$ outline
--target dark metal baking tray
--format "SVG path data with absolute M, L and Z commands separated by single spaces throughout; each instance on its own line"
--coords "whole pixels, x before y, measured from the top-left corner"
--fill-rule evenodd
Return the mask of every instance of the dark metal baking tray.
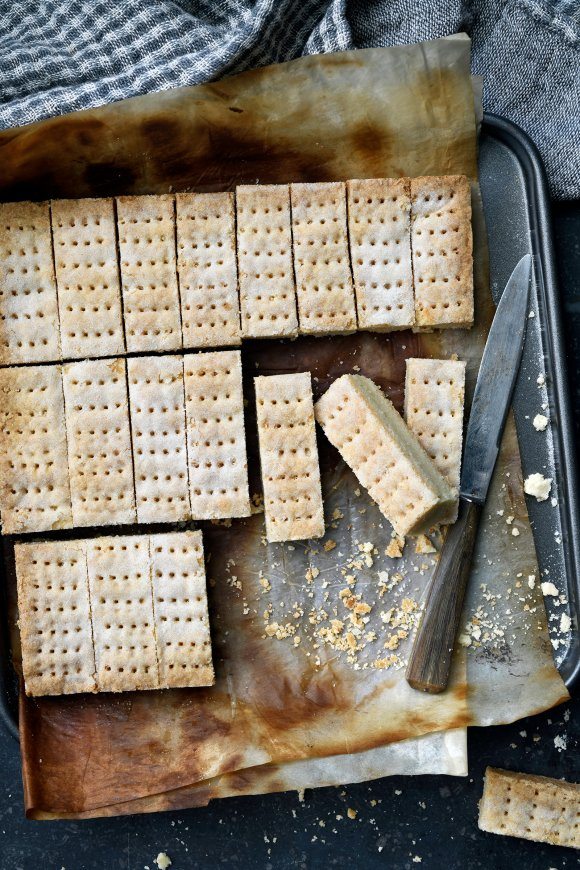
M 573 630 L 565 644 L 558 646 L 554 658 L 569 688 L 580 675 L 580 638 L 577 631 L 580 596 L 580 539 L 574 453 L 563 340 L 550 227 L 548 189 L 542 164 L 534 145 L 520 129 L 496 115 L 485 115 L 480 141 L 480 179 L 489 238 L 492 289 L 496 300 L 517 261 L 527 252 L 533 253 L 536 278 L 532 302 L 535 317 L 530 318 L 523 362 L 514 400 L 514 410 L 522 454 L 524 474 L 540 470 L 554 481 L 552 494 L 557 498 L 557 505 L 532 501 L 528 506 L 533 527 L 542 579 L 550 579 L 567 598 L 567 604 L 556 606 L 547 598 L 548 612 L 552 626 L 564 611 L 573 620 Z M 9 651 L 5 581 L 2 577 L 0 600 L 3 615 L 0 621 L 0 717 L 8 731 L 17 739 L 17 685 Z M 545 373 L 547 413 L 552 422 L 546 433 L 535 433 L 530 416 L 539 411 L 539 390 L 536 380 L 540 373 Z

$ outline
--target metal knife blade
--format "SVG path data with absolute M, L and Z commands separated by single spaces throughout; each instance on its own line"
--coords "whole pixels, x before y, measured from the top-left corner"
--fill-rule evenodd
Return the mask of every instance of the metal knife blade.
M 526 327 L 532 269 L 532 258 L 528 253 L 518 262 L 508 281 L 496 310 L 480 365 L 466 434 L 459 495 L 465 500 L 483 505 L 485 501 L 498 454 L 501 438 L 521 359 Z

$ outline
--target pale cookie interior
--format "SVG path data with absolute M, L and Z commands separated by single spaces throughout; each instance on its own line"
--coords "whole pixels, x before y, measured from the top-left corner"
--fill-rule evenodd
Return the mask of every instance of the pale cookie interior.
M 303 373 L 255 378 L 257 416 L 267 538 L 270 542 L 322 537 L 325 530 L 310 373 Z
M 0 203 L 0 364 L 43 362 L 61 359 L 56 285 L 54 271 L 49 205 L 47 202 L 37 203 Z
M 214 680 L 202 536 L 200 531 L 150 535 L 151 570 L 160 680 L 161 687 L 188 687 L 213 685 Z
M 73 523 L 69 482 L 66 433 L 61 370 L 61 366 L 35 366 L 0 369 L 0 393 L 2 400 L 0 407 L 0 506 L 3 533 L 8 534 L 41 531 L 71 527 Z
M 51 209 L 61 335 L 62 357 L 67 358 L 99 357 L 124 353 L 125 348 L 121 308 L 120 283 L 118 268 L 114 207 L 112 199 L 53 200 Z
M 117 212 L 120 262 L 127 348 L 130 351 L 173 350 L 182 348 L 180 308 L 176 266 L 174 200 L 170 194 L 157 196 L 121 197 L 117 198 Z
M 249 338 L 295 336 L 298 331 L 292 251 L 290 198 L 288 185 L 247 185 L 236 188 L 238 277 L 239 281 L 242 336 Z
M 237 345 L 241 344 L 240 316 L 238 296 L 234 193 L 204 193 L 176 194 L 176 205 L 178 270 L 181 304 L 183 343 L 185 348 Z
M 128 359 L 128 375 L 137 518 L 138 522 L 172 521 L 187 520 L 191 515 L 189 500 L 183 372 L 183 360 L 181 356 L 156 356 Z
M 348 180 L 348 219 L 351 257 L 355 288 L 359 328 L 380 331 L 400 330 L 413 326 L 415 321 L 410 230 L 410 182 L 408 178 L 396 179 Z
M 213 519 L 248 516 L 250 512 L 242 386 L 241 356 L 239 351 L 217 351 L 184 356 L 184 363 L 188 461 L 191 508 L 193 519 Z
M 344 182 L 325 182 L 321 183 L 298 183 L 290 185 L 291 195 L 293 245 L 300 332 L 305 334 L 346 333 L 356 331 L 357 323 L 348 245 L 346 199 L 346 190 Z

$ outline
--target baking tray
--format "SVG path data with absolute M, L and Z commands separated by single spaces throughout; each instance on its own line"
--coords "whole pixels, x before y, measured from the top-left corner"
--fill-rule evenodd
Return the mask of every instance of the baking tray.
M 530 319 L 523 361 L 514 399 L 514 409 L 525 474 L 540 471 L 554 479 L 552 493 L 557 499 L 557 505 L 530 503 L 529 508 L 542 578 L 553 582 L 566 599 L 566 604 L 555 605 L 553 599 L 546 599 L 551 630 L 565 612 L 572 618 L 574 629 L 563 644 L 555 629 L 553 635 L 558 644 L 554 658 L 569 689 L 580 674 L 580 639 L 577 632 L 580 595 L 580 543 L 571 421 L 564 359 L 565 355 L 552 247 L 547 185 L 541 161 L 533 143 L 514 125 L 497 116 L 485 115 L 480 140 L 480 180 L 489 239 L 492 292 L 497 300 L 514 266 L 523 254 L 530 252 L 534 255 L 536 280 L 531 306 L 536 316 Z M 5 577 L 1 579 L 0 588 L 2 615 L 0 622 L 0 717 L 9 732 L 18 740 L 17 709 L 17 683 L 9 651 Z M 535 433 L 530 418 L 540 411 L 540 403 L 548 403 L 551 425 L 545 433 Z M 536 381 L 540 373 L 545 375 L 546 385 L 540 389 Z M 555 474 L 555 468 L 566 469 L 566 473 Z

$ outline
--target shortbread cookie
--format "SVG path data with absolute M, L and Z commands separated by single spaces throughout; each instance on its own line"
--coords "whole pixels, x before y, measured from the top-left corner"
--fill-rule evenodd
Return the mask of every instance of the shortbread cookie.
M 200 531 L 181 532 L 151 535 L 150 539 L 152 582 L 160 681 L 161 687 L 188 687 L 213 685 L 214 680 L 202 536 Z
M 232 346 L 241 344 L 240 313 L 239 308 L 236 251 L 235 208 L 234 194 L 229 192 L 216 193 L 184 193 L 176 195 L 176 211 L 178 270 L 181 304 L 183 343 L 184 348 Z
M 183 371 L 183 359 L 180 355 L 131 358 L 127 361 L 136 499 L 137 521 L 143 523 L 160 521 L 164 522 L 186 520 L 191 516 L 189 500 Z
M 241 353 L 233 350 L 185 355 L 184 361 L 188 462 L 191 510 L 194 519 L 215 519 L 248 516 L 250 512 L 242 386 Z
M 355 287 L 359 328 L 375 331 L 401 330 L 413 326 L 415 317 L 411 253 L 410 222 L 410 182 L 408 178 L 388 179 L 348 180 L 348 217 L 351 259 Z
M 127 691 L 160 687 L 153 610 L 149 536 L 118 536 L 97 538 L 87 541 L 87 558 L 97 682 L 99 691 Z
M 255 378 L 257 416 L 267 540 L 272 542 L 322 537 L 325 532 L 310 372 Z
M 478 823 L 481 830 L 497 834 L 517 837 L 576 849 L 580 848 L 579 810 L 580 806 L 580 785 L 552 778 L 497 769 L 488 767 L 485 774 L 484 791 L 480 802 Z
M 423 177 L 411 179 L 412 249 L 416 321 L 417 329 L 452 327 L 469 327 L 473 324 L 474 312 L 473 272 L 470 183 L 466 176 L 444 176 L 440 177 Z
M 293 247 L 300 332 L 304 334 L 320 334 L 356 332 L 357 324 L 355 303 L 349 255 L 346 202 L 346 190 L 344 182 L 322 182 L 318 183 L 295 183 L 290 186 L 291 196 Z
M 465 363 L 457 360 L 408 359 L 406 363 L 405 418 L 408 426 L 415 435 L 438 469 L 447 480 L 458 498 L 462 455 L 463 424 L 465 389 Z M 442 522 L 456 522 L 458 503 Z
M 18 604 L 24 680 L 26 695 L 52 695 L 96 691 L 95 670 L 85 547 L 85 541 L 60 541 L 15 544 L 15 555 L 18 589 Z
M 56 284 L 54 270 L 49 203 L 16 202 L 0 204 L 0 365 L 53 361 L 61 358 Z
M 117 212 L 120 264 L 127 350 L 132 351 L 173 350 L 182 348 L 180 308 L 176 266 L 174 201 L 171 195 L 146 196 L 125 196 L 117 198 Z
M 88 199 L 58 200 L 51 203 L 52 222 L 60 324 L 62 357 L 70 359 L 123 354 L 125 349 L 121 305 L 114 208 L 113 199 Z
M 117 359 L 69 363 L 63 367 L 63 375 L 71 494 L 74 526 L 132 523 L 136 521 L 134 487 L 125 360 Z
M 291 221 L 289 189 L 287 185 L 247 185 L 236 188 L 238 276 L 239 281 L 242 336 L 249 338 L 275 338 L 296 335 L 298 331 L 292 251 Z
M 455 503 L 454 493 L 389 400 L 373 382 L 363 376 L 345 375 L 335 381 L 315 406 L 315 416 L 330 441 L 338 450 L 389 521 L 398 535 L 416 534 L 424 531 L 448 515 Z
M 61 367 L 56 365 L 0 369 L 0 508 L 3 532 L 9 534 L 67 528 L 73 525 L 67 456 L 67 445 Z

